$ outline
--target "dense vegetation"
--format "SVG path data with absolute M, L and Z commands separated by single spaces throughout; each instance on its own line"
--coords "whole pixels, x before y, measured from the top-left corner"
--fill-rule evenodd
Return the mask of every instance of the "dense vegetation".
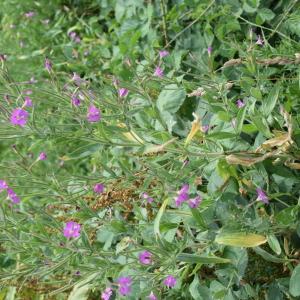
M 299 299 L 300 295 L 300 175 L 300 70 L 300 3 L 296 0 L 67 0 L 37 1 L 5 0 L 0 3 L 0 242 L 0 300 L 27 299 L 111 299 L 193 299 L 197 300 L 238 299 Z

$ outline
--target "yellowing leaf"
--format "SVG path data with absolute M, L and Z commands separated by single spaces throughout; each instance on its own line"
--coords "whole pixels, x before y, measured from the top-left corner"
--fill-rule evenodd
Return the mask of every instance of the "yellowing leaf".
M 266 237 L 261 235 L 249 233 L 241 232 L 224 232 L 219 234 L 218 234 L 215 240 L 218 244 L 229 245 L 227 246 L 248 247 L 255 247 L 260 245 L 266 243 L 267 239 Z
M 271 156 L 272 156 L 273 153 L 272 152 L 264 155 L 258 156 L 252 156 L 252 154 L 233 154 L 226 156 L 226 159 L 227 163 L 232 164 L 239 164 L 245 166 L 252 166 L 252 165 L 262 161 Z
M 198 132 L 202 132 L 202 128 L 201 123 L 199 116 L 194 113 L 193 112 L 194 120 L 192 123 L 192 126 L 190 131 L 186 139 L 185 144 L 186 145 L 190 143 L 190 142 L 196 134 Z
M 124 132 L 123 131 L 123 135 L 129 140 L 134 142 L 138 142 L 142 144 L 144 144 L 144 142 L 135 132 L 131 130 L 132 131 Z M 123 123 L 119 123 L 118 126 L 119 127 L 124 128 L 127 126 Z

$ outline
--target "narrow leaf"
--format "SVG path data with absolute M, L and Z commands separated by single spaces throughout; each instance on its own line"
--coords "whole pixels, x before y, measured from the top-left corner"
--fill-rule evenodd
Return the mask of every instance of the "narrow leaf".
M 215 240 L 217 243 L 226 245 L 230 246 L 245 247 L 255 247 L 259 245 L 263 244 L 267 241 L 266 237 L 261 235 L 249 233 L 241 232 L 220 232 L 222 233 L 218 234 Z

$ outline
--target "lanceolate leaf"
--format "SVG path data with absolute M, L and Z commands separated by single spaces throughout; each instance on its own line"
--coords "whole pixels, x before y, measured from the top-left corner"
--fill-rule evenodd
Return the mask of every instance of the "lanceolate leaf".
M 177 255 L 177 260 L 193 264 L 195 263 L 208 264 L 212 264 L 210 263 L 217 264 L 231 263 L 231 260 L 229 259 L 213 256 L 203 256 L 192 254 L 184 253 Z
M 260 235 L 251 233 L 239 232 L 224 232 L 219 234 L 218 234 L 215 240 L 217 243 L 226 245 L 230 246 L 245 247 L 255 247 L 259 245 L 264 244 L 267 240 L 265 236 Z
M 292 296 L 296 297 L 300 296 L 300 265 L 298 265 L 293 271 L 290 281 L 290 283 L 289 290 L 292 295 Z

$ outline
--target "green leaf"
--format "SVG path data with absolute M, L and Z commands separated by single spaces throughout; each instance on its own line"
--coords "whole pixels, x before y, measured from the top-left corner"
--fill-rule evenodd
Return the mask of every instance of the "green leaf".
M 255 247 L 259 245 L 263 244 L 267 241 L 266 237 L 261 235 L 249 233 L 241 232 L 220 232 L 216 237 L 215 242 L 226 245 L 230 246 L 245 247 Z
M 255 252 L 266 260 L 275 263 L 282 263 L 290 261 L 287 259 L 279 258 L 270 254 L 266 251 L 259 247 L 252 248 Z
M 177 260 L 180 261 L 186 262 L 192 264 L 196 263 L 209 264 L 218 264 L 231 263 L 231 260 L 229 259 L 213 256 L 201 256 L 193 254 L 184 253 L 177 255 Z
M 158 237 L 160 237 L 161 236 L 160 231 L 160 222 L 162 217 L 169 202 L 169 198 L 166 198 L 162 204 L 158 212 L 154 221 L 154 234 Z
M 274 234 L 271 234 L 267 236 L 267 240 L 270 247 L 277 255 L 280 255 L 281 253 L 281 248 L 278 240 Z
M 267 8 L 261 8 L 263 9 L 259 9 L 258 12 L 259 17 L 264 21 L 268 21 L 272 20 L 275 16 L 276 15 L 272 12 L 273 11 Z
M 166 112 L 173 114 L 177 112 L 184 101 L 186 96 L 186 93 L 183 88 L 178 87 L 176 84 L 172 84 L 166 86 L 159 95 L 156 104 L 158 109 L 163 116 L 165 112 Z
M 68 300 L 84 300 L 88 299 L 90 288 L 91 290 L 92 285 L 90 284 L 87 284 L 83 285 L 75 285 L 68 298 Z
M 264 135 L 264 136 L 269 138 L 272 137 L 271 133 L 267 124 L 264 118 L 258 113 L 259 114 L 254 114 L 250 116 L 250 117 L 252 121 L 255 125 L 259 131 L 261 131 Z
M 190 211 L 191 210 L 193 216 L 200 227 L 200 228 L 205 229 L 207 228 L 207 226 L 204 219 L 201 214 L 199 210 L 197 208 L 193 209 L 191 207 Z
M 300 296 L 300 265 L 299 265 L 293 270 L 292 275 L 290 280 L 289 291 L 290 292 L 292 296 L 296 297 Z
M 280 85 L 278 84 L 276 84 L 272 89 L 268 95 L 267 99 L 264 102 L 263 100 L 262 106 L 263 112 L 265 116 L 269 116 L 270 112 L 271 113 L 275 106 L 279 96 L 280 89 Z

